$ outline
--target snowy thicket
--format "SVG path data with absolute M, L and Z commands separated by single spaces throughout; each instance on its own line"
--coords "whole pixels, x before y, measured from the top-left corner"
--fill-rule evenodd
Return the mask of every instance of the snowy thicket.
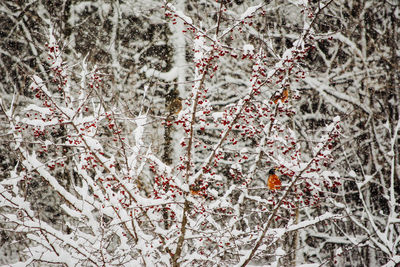
M 375 0 L 303 1 L 141 1 L 65 1 L 58 3 L 5 1 L 1 3 L 0 84 L 1 151 L 0 176 L 0 263 L 12 266 L 190 266 L 287 266 L 310 265 L 393 266 L 400 262 L 400 229 L 399 132 L 400 128 L 399 91 L 399 31 L 400 8 L 393 3 Z M 267 186 L 272 168 L 283 183 L 275 191 Z

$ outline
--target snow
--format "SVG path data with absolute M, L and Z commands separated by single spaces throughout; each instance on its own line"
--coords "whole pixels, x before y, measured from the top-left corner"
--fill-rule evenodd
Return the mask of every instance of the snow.
M 74 217 L 79 218 L 81 215 L 81 213 L 70 208 L 67 205 L 63 204 L 62 203 L 61 207 L 68 215 Z
M 357 175 L 355 171 L 351 170 L 350 172 L 349 170 L 349 176 L 354 178 L 358 176 Z
M 289 2 L 297 6 L 302 6 L 307 7 L 308 5 L 308 0 L 290 0 Z
M 398 263 L 400 263 L 400 255 L 394 255 L 387 264 L 383 265 L 383 267 L 393 267 L 398 266 Z
M 80 201 L 63 187 L 58 183 L 57 179 L 48 172 L 45 167 L 44 164 L 37 160 L 36 155 L 34 154 L 28 155 L 30 154 L 26 154 L 24 155 L 26 159 L 23 163 L 28 169 L 30 171 L 35 170 L 58 192 L 71 204 L 74 205 L 79 203 Z M 78 209 L 77 207 L 74 208 Z
M 246 44 L 243 46 L 244 54 L 253 54 L 254 50 L 254 46 L 250 44 Z
M 189 24 L 193 24 L 193 22 L 191 18 L 187 16 L 181 11 L 176 9 L 171 3 L 167 3 L 166 7 L 172 11 L 179 17 Z
M 43 91 L 46 95 L 50 97 L 52 96 L 45 85 L 43 81 L 39 76 L 35 75 L 32 76 L 33 83 L 31 84 L 31 88 L 37 88 Z
M 333 118 L 333 122 L 336 123 L 340 122 L 341 121 L 340 116 L 336 116 Z
M 356 185 L 360 188 L 364 186 L 370 182 L 374 177 L 375 176 L 370 175 L 366 175 L 364 176 L 365 178 L 363 182 L 356 183 L 358 184 Z
M 224 112 L 214 112 L 211 114 L 215 122 L 216 121 L 219 119 L 223 118 L 224 114 Z
M 23 118 L 21 121 L 22 123 L 39 128 L 43 131 L 46 127 L 57 125 L 59 124 L 59 120 L 57 118 L 53 118 L 49 121 L 44 121 L 40 119 L 33 119 Z
M 301 37 L 301 39 L 299 39 L 293 42 L 293 46 L 296 48 L 299 48 L 304 49 L 304 45 L 305 45 L 304 41 Z
M 253 15 L 257 10 L 263 6 L 263 3 L 262 3 L 258 4 L 259 5 L 249 7 L 245 12 L 241 14 L 240 19 L 241 20 L 245 19 L 246 18 Z
M 85 141 L 85 142 L 92 151 L 103 151 L 103 148 L 101 144 L 98 140 L 87 135 L 82 135 L 82 137 Z
M 142 71 L 145 73 L 147 78 L 155 77 L 159 79 L 163 80 L 167 82 L 170 82 L 176 79 L 178 75 L 178 68 L 176 67 L 171 68 L 168 72 L 161 72 L 154 69 L 146 68 L 148 67 L 143 67 Z
M 143 116 L 138 116 L 135 120 L 137 127 L 134 132 L 134 136 L 135 138 L 136 144 L 138 147 L 143 145 L 142 136 L 143 136 L 144 128 L 144 127 L 147 122 L 147 117 L 142 115 Z
M 360 58 L 364 58 L 364 57 L 361 51 L 354 42 L 353 42 L 347 37 L 342 34 L 343 33 L 338 32 L 334 34 L 333 33 L 332 38 L 334 38 L 349 46 L 352 50 L 360 56 Z
M 98 65 L 108 67 L 104 79 L 109 79 L 99 91 L 85 89 L 98 72 L 92 55 L 74 60 L 80 53 L 61 55 L 79 45 L 74 39 L 56 40 L 57 31 L 50 27 L 49 44 L 52 48 L 62 44 L 67 48 L 51 52 L 52 60 L 37 69 L 31 69 L 20 59 L 21 69 L 33 74 L 31 86 L 44 92 L 52 102 L 51 108 L 43 108 L 41 99 L 4 95 L 0 100 L 4 121 L 3 143 L 18 151 L 9 151 L 15 166 L 0 181 L 0 205 L 3 217 L 13 230 L 33 242 L 25 251 L 19 250 L 27 260 L 13 265 L 27 266 L 38 260 L 58 261 L 64 265 L 78 266 L 108 259 L 107 265 L 169 265 L 178 247 L 179 236 L 184 240 L 179 261 L 180 265 L 196 265 L 200 264 L 220 266 L 242 263 L 252 254 L 250 249 L 259 239 L 262 243 L 254 255 L 261 255 L 263 265 L 278 266 L 281 257 L 293 251 L 281 242 L 286 235 L 298 231 L 301 245 L 297 247 L 296 266 L 312 266 L 300 254 L 312 254 L 322 262 L 326 259 L 321 247 L 310 253 L 306 239 L 309 235 L 319 239 L 318 244 L 334 243 L 336 255 L 342 253 L 345 246 L 371 246 L 371 259 L 379 253 L 389 261 L 386 266 L 395 266 L 400 260 L 396 250 L 400 241 L 398 234 L 398 193 L 395 189 L 400 118 L 381 119 L 380 110 L 387 108 L 379 100 L 369 106 L 364 90 L 356 85 L 331 87 L 331 79 L 352 80 L 376 91 L 374 98 L 379 99 L 382 89 L 373 79 L 384 79 L 383 70 L 377 69 L 378 74 L 362 69 L 377 58 L 364 41 L 348 37 L 346 31 L 333 34 L 334 40 L 325 51 L 315 50 L 324 65 L 323 71 L 310 69 L 295 57 L 311 44 L 308 39 L 292 33 L 292 18 L 305 19 L 304 31 L 320 29 L 317 19 L 313 25 L 305 13 L 298 16 L 284 9 L 287 5 L 264 9 L 265 1 L 249 8 L 245 4 L 222 11 L 221 36 L 210 37 L 215 31 L 214 21 L 208 30 L 206 20 L 200 20 L 203 10 L 190 11 L 185 0 L 176 0 L 174 5 L 167 3 L 167 8 L 173 11 L 176 21 L 167 25 L 163 19 L 143 21 L 143 29 L 158 29 L 155 24 L 169 27 L 155 40 L 138 40 L 137 35 L 126 44 L 119 39 L 128 14 L 137 18 L 143 10 L 140 3 L 122 5 L 84 1 L 71 4 L 69 23 L 74 33 L 87 22 L 80 15 L 88 12 L 101 21 L 111 23 L 105 45 L 99 35 L 94 41 L 108 56 Z M 337 126 L 349 127 L 349 116 L 355 128 L 362 118 L 368 135 L 376 147 L 368 151 L 371 162 L 357 162 L 359 150 L 345 147 L 353 142 L 352 136 L 344 137 L 342 151 L 326 149 Z M 254 42 L 249 36 L 262 37 L 257 28 L 241 22 L 259 13 L 282 12 L 288 13 L 288 32 L 277 31 L 272 20 L 268 30 L 268 38 L 280 38 L 293 43 L 293 48 L 273 47 L 271 39 Z M 27 182 L 44 179 L 46 185 L 61 202 L 56 208 L 62 213 L 63 225 L 51 225 L 40 209 L 34 209 L 29 194 L 35 187 Z M 171 127 L 172 163 L 165 159 L 163 113 L 165 89 L 175 90 L 186 99 L 185 107 Z M 290 83 L 290 90 L 300 94 L 313 94 L 313 99 L 295 100 L 271 107 L 270 96 L 281 86 L 262 84 L 259 95 L 251 95 L 257 80 L 252 78 L 263 68 L 273 82 L 285 68 L 282 83 Z M 300 206 L 299 217 L 275 217 L 291 210 L 283 202 L 293 203 L 297 193 L 302 201 L 321 191 L 324 195 L 318 204 L 323 208 Z M 294 171 L 292 180 L 284 178 L 282 189 L 272 193 L 264 186 L 271 166 L 280 166 L 280 172 Z M 54 109 L 61 114 L 65 127 L 62 138 L 46 134 L 47 139 L 33 137 L 31 132 L 21 130 L 20 124 L 43 130 L 61 124 L 54 116 Z M 43 67 L 60 68 L 62 75 L 72 73 L 64 93 L 49 94 L 56 88 Z M 115 113 L 122 130 L 123 143 L 108 140 L 106 113 Z M 39 51 L 23 18 L 20 25 L 25 35 L 15 40 L 29 40 L 29 53 L 22 51 L 21 56 L 39 57 Z M 170 47 L 173 53 L 139 61 L 155 43 Z M 190 194 L 189 185 L 199 178 L 210 185 L 205 191 L 207 197 Z M 370 204 L 374 199 L 368 186 L 373 182 L 380 190 L 380 200 L 389 208 L 380 210 Z M 340 220 L 351 228 L 357 227 L 357 236 L 345 231 L 335 236 L 336 225 L 330 220 Z M 227 60 L 217 52 L 238 54 L 238 50 L 253 55 L 244 61 Z M 292 62 L 295 70 L 304 70 L 307 77 L 301 82 L 292 83 L 292 75 L 287 68 Z M 285 116 L 284 110 L 295 109 L 309 103 L 313 113 Z M 201 75 L 211 56 L 216 56 L 210 63 L 220 67 L 213 78 Z M 309 129 L 301 125 L 309 120 L 333 121 L 328 126 Z M 253 130 L 265 130 L 255 136 L 247 135 L 241 129 L 231 130 L 234 122 Z M 152 10 L 149 19 L 156 16 L 160 2 L 150 1 L 144 3 L 145 10 Z M 335 49 L 340 49 L 349 60 L 347 64 L 337 64 Z M 322 181 L 334 186 L 336 181 L 341 181 L 334 194 L 323 188 Z M 60 180 L 59 172 L 73 173 L 71 181 Z M 142 67 L 138 70 L 121 63 L 130 59 Z M 358 194 L 359 206 L 346 197 L 346 193 Z M 64 143 L 66 139 L 84 140 L 84 146 Z M 87 157 L 94 157 L 102 163 L 88 167 Z M 187 30 L 183 21 L 194 24 L 195 32 L 182 33 Z M 307 0 L 291 0 L 292 5 L 307 6 Z M 324 100 L 314 113 L 314 96 Z M 45 120 L 24 117 L 26 113 L 36 113 Z M 350 181 L 358 186 L 351 192 L 344 191 Z M 155 66 L 164 59 L 169 67 L 166 71 L 156 71 L 167 65 Z M 163 221 L 167 207 L 170 226 L 166 228 Z M 195 149 L 180 146 L 181 141 L 188 144 L 189 137 Z M 269 107 L 265 117 L 257 117 L 263 107 Z M 310 196 L 301 195 L 307 181 Z M 194 108 L 197 96 L 207 99 Z M 64 161 L 65 166 L 49 167 L 56 161 Z M 323 156 L 336 161 L 326 167 Z M 393 98 L 384 103 L 395 107 L 397 101 Z M 46 9 L 40 8 L 39 16 L 48 17 Z M 84 129 L 85 123 L 94 123 L 96 128 Z M 169 189 L 162 189 L 157 183 L 168 183 Z M 255 108 L 254 112 L 243 112 L 244 107 Z M 287 145 L 291 148 L 287 155 L 281 152 Z M 189 170 L 185 169 L 189 150 L 190 154 Z M 204 174 L 202 167 L 210 167 L 211 173 Z M 78 109 L 91 104 L 88 112 Z M 220 125 L 222 119 L 230 121 L 228 125 Z M 220 4 L 213 2 L 213 13 Z M 224 255 L 239 255 L 226 260 Z M 50 150 L 39 154 L 38 148 Z M 315 38 L 327 39 L 324 33 Z M 274 259 L 263 257 L 270 252 Z M 74 231 L 65 235 L 66 227 Z M 330 11 L 336 16 L 336 5 Z M 1 53 L 13 60 L 12 54 Z M 355 118 L 353 112 L 364 114 Z M 119 92 L 126 98 L 117 99 Z M 162 80 L 162 86 L 158 83 L 153 78 Z M 192 137 L 188 125 L 194 129 Z M 232 146 L 232 138 L 239 142 Z M 186 233 L 182 233 L 184 219 Z M 346 114 L 340 118 L 335 113 Z
M 51 111 L 47 108 L 40 107 L 34 104 L 29 104 L 24 110 L 24 111 L 28 111 L 33 110 L 31 111 L 36 111 L 45 116 L 51 114 Z
M 282 256 L 286 255 L 286 253 L 283 249 L 282 247 L 278 247 L 275 251 L 275 255 L 278 256 Z

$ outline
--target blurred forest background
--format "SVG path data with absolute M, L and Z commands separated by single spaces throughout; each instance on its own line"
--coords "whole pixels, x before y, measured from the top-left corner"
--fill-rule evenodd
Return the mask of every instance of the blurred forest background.
M 212 94 L 207 95 L 209 112 L 219 112 L 247 94 L 248 79 L 253 67 L 245 58 L 241 60 L 245 44 L 256 53 L 262 50 L 268 60 L 275 62 L 301 35 L 305 26 L 304 16 L 324 5 L 313 21 L 312 30 L 314 48 L 307 53 L 297 67 L 299 79 L 288 77 L 291 90 L 289 104 L 293 112 L 287 122 L 294 133 L 305 157 L 315 146 L 323 127 L 327 126 L 336 115 L 340 117 L 341 136 L 333 144 L 329 170 L 338 174 L 338 186 L 326 196 L 321 192 L 319 205 L 297 210 L 297 222 L 313 220 L 327 211 L 342 215 L 341 219 L 306 225 L 292 235 L 285 235 L 276 241 L 273 254 L 278 255 L 278 246 L 286 253 L 278 262 L 284 266 L 312 263 L 329 266 L 393 266 L 400 261 L 400 151 L 399 140 L 400 118 L 400 6 L 397 0 L 343 0 L 323 1 L 268 0 L 262 1 L 214 0 L 178 0 L 170 2 L 210 36 L 217 36 L 236 23 L 249 7 L 261 4 L 263 11 L 255 14 L 237 30 L 220 38 L 220 45 L 232 48 L 239 56 L 239 61 L 234 57 L 222 57 L 214 77 L 206 77 L 203 84 Z M 54 79 L 49 69 L 46 44 L 50 30 L 55 37 L 68 67 L 70 79 L 79 86 L 82 65 L 101 74 L 102 83 L 98 91 L 105 106 L 115 113 L 115 118 L 133 118 L 146 113 L 149 118 L 144 130 L 143 147 L 151 146 L 152 151 L 165 165 L 176 166 L 181 160 L 179 143 L 174 136 L 181 136 L 180 130 L 161 123 L 169 113 L 168 106 L 178 96 L 189 102 L 196 75 L 194 50 L 195 38 L 184 27 L 179 17 L 168 18 L 163 1 L 147 0 L 106 0 L 92 1 L 70 0 L 32 0 L 28 1 L 2 0 L 0 4 L 0 93 L 2 101 L 0 112 L 0 182 L 4 187 L 21 162 L 21 152 L 15 149 L 6 108 L 13 104 L 17 110 L 31 102 L 34 94 L 30 89 L 33 75 L 38 75 L 47 84 Z M 61 207 L 64 201 L 40 175 L 33 175 L 28 184 L 20 184 L 20 192 L 40 220 L 65 233 L 70 233 L 69 227 L 60 228 L 68 219 Z M 9 222 L 12 215 L 19 211 L 6 205 L 3 196 L 0 219 L 0 266 L 25 261 L 29 258 L 27 250 L 35 240 Z M 72 193 L 81 178 L 69 167 L 74 163 L 66 160 L 65 165 L 51 169 L 61 185 Z M 198 135 L 199 142 L 214 144 L 219 137 L 215 128 Z M 254 186 L 263 186 L 262 177 L 267 177 L 271 164 L 259 167 Z M 136 184 L 150 196 L 155 182 L 149 178 L 144 178 Z M 137 124 L 133 122 L 120 127 L 124 138 L 132 138 Z M 253 140 L 248 139 L 240 143 L 239 151 L 256 150 Z M 263 255 L 252 263 L 262 265 L 271 264 L 276 258 Z M 109 145 L 106 149 L 108 154 L 124 157 L 118 146 Z M 32 266 L 57 266 L 55 262 L 36 260 Z M 54 140 L 66 138 L 61 127 L 51 136 Z M 204 163 L 210 150 L 204 148 L 197 160 Z M 221 175 L 228 174 L 230 163 L 221 163 Z M 244 210 L 258 207 L 250 201 L 240 207 Z M 262 219 L 253 219 L 250 215 L 248 225 L 262 224 Z M 233 264 L 225 254 L 219 264 Z M 216 264 L 197 261 L 190 264 L 205 266 Z M 24 141 L 27 150 L 32 146 L 29 136 Z M 273 97 L 274 91 L 268 91 L 264 96 L 267 100 Z M 98 139 L 107 142 L 108 135 L 105 131 Z M 49 150 L 48 157 L 58 157 L 59 153 Z

